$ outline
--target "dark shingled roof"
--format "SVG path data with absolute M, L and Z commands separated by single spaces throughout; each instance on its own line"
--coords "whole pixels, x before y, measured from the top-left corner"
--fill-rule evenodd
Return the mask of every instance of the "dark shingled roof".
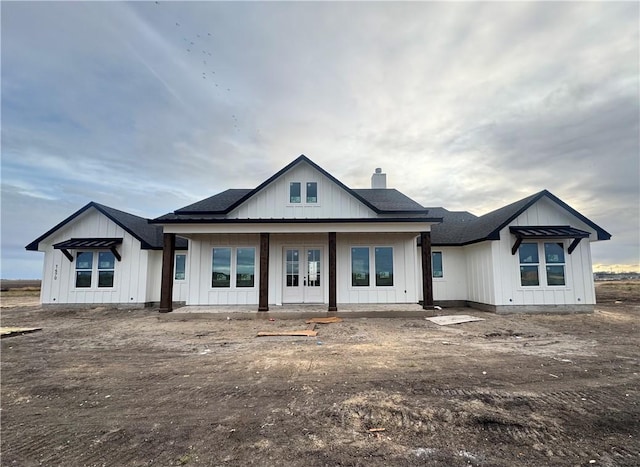
M 94 208 L 100 212 L 141 242 L 141 249 L 163 249 L 163 232 L 161 227 L 149 223 L 148 219 L 144 218 L 122 211 L 95 202 L 91 202 L 61 222 L 41 236 L 26 246 L 26 250 L 37 251 L 39 243 L 89 209 Z M 182 238 L 176 238 L 176 249 L 187 249 L 187 240 Z
M 517 217 L 541 198 L 546 197 L 565 209 L 591 227 L 596 230 L 598 240 L 608 240 L 612 236 L 603 229 L 546 190 L 539 192 L 479 217 L 476 217 L 469 213 L 449 213 L 456 215 L 452 216 L 442 215 L 444 223 L 432 226 L 432 244 L 441 246 L 470 244 L 486 240 L 499 240 L 499 232 Z M 430 208 L 430 214 L 440 216 L 436 208 Z
M 230 207 L 234 205 L 253 190 L 251 189 L 229 189 L 227 190 L 205 199 L 179 209 L 174 212 L 177 214 L 223 214 L 227 212 Z
M 396 189 L 352 189 L 352 191 L 369 202 L 370 204 L 374 206 L 381 212 L 403 212 L 405 213 L 413 211 L 424 214 L 427 210 L 422 206 Z M 429 212 L 429 216 L 433 216 L 433 212 Z
M 301 163 L 307 163 L 348 193 L 379 214 L 405 214 L 411 216 L 419 215 L 427 217 L 427 209 L 395 189 L 351 189 L 345 185 L 305 156 L 301 155 L 289 164 L 254 189 L 230 189 L 215 195 L 154 219 L 154 223 L 172 222 L 177 223 L 181 221 L 190 222 L 205 222 L 209 219 L 214 220 L 222 218 L 238 206 L 256 194 L 293 167 Z

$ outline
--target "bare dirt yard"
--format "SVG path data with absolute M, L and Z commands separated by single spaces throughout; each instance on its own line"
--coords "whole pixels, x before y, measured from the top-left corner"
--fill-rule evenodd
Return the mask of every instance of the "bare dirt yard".
M 318 326 L 318 337 L 255 337 L 260 330 L 306 329 L 304 320 L 159 320 L 155 310 L 75 309 L 53 311 L 6 301 L 2 291 L 2 326 L 42 327 L 41 331 L 1 340 L 1 464 L 8 466 L 55 465 L 74 466 L 217 465 L 366 466 L 635 466 L 640 465 L 640 283 L 597 284 L 600 303 L 595 314 L 502 316 L 469 309 L 443 310 L 438 314 L 470 314 L 486 320 L 442 327 L 422 318 L 354 319 Z M 37 292 L 24 291 L 24 300 L 37 299 Z

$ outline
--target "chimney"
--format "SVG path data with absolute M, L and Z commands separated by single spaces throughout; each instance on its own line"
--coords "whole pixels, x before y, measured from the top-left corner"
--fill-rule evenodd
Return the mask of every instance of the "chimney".
M 380 168 L 376 168 L 374 173 L 371 178 L 371 188 L 374 189 L 386 189 L 386 174 L 382 173 L 382 169 Z

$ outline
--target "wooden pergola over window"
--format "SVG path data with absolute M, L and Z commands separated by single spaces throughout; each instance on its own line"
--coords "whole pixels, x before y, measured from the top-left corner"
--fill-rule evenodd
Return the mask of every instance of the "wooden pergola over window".
M 565 239 L 569 238 L 573 240 L 568 249 L 569 255 L 573 252 L 583 238 L 588 238 L 590 234 L 585 231 L 568 226 L 524 226 L 520 227 L 510 227 L 510 233 L 517 237 L 511 251 L 514 256 L 524 240 L 542 240 Z
M 117 251 L 116 246 L 122 244 L 124 238 L 73 238 L 53 245 L 54 249 L 60 249 L 70 262 L 74 260 L 73 256 L 68 250 L 89 250 L 106 249 L 110 250 L 118 261 L 121 261 L 121 254 Z

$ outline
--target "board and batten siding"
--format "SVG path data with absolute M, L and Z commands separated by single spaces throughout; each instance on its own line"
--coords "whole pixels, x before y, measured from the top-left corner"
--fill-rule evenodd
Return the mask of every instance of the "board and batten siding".
M 432 246 L 432 252 L 442 252 L 443 274 L 443 278 L 432 278 L 434 301 L 467 301 L 467 267 L 466 256 L 462 247 L 448 247 Z M 418 294 L 419 300 L 423 300 L 422 281 L 422 271 L 421 248 L 418 246 L 416 262 L 418 286 Z
M 418 303 L 418 287 L 415 279 L 417 255 L 416 244 L 417 234 L 374 234 L 338 233 L 336 238 L 337 270 L 337 304 L 398 303 Z M 375 287 L 375 265 L 371 261 L 370 268 L 370 287 L 352 287 L 351 272 L 351 247 L 365 246 L 370 248 L 381 247 L 393 247 L 394 286 Z
M 194 235 L 190 237 L 190 248 L 186 265 L 187 283 L 187 292 L 185 297 L 186 305 L 258 305 L 260 267 L 259 262 L 259 234 L 216 234 L 214 235 Z M 255 267 L 254 286 L 245 288 L 212 288 L 212 257 L 214 247 L 250 247 L 255 248 Z M 235 252 L 232 252 L 231 263 L 235 264 Z
M 41 303 L 46 304 L 68 303 L 73 304 L 144 304 L 147 300 L 146 292 L 148 251 L 140 249 L 140 242 L 119 226 L 95 209 L 90 209 L 47 238 L 40 242 L 39 251 L 45 251 L 45 261 L 41 292 Z M 120 237 L 124 240 L 117 248 L 123 260 L 115 262 L 114 279 L 114 288 L 99 288 L 95 286 L 88 288 L 75 288 L 75 263 L 68 260 L 60 250 L 54 249 L 52 245 L 72 238 L 83 238 L 86 237 Z M 72 250 L 75 259 L 77 250 Z
M 233 211 L 229 213 L 228 218 L 250 219 L 281 218 L 365 218 L 377 217 L 373 211 L 320 172 L 306 163 L 301 163 L 281 176 Z M 317 182 L 318 192 L 318 203 L 305 203 L 306 182 Z M 301 203 L 289 203 L 289 190 L 290 182 L 301 182 Z
M 556 204 L 543 197 L 518 217 L 500 232 L 500 240 L 492 242 L 492 254 L 495 273 L 496 305 L 502 306 L 521 305 L 595 305 L 595 293 L 592 270 L 590 239 L 597 240 L 597 232 L 592 228 Z M 534 226 L 568 225 L 591 233 L 590 238 L 582 239 L 577 248 L 569 255 L 567 250 L 572 239 L 546 241 L 563 243 L 565 254 L 565 286 L 547 286 L 543 281 L 542 271 L 540 271 L 541 286 L 534 287 L 522 287 L 520 283 L 519 254 L 511 255 L 511 248 L 516 239 L 509 231 L 509 226 Z M 535 240 L 536 243 L 544 243 L 544 240 Z M 541 264 L 540 269 L 545 266 Z
M 488 304 L 495 304 L 495 291 L 494 270 L 492 260 L 492 241 L 485 241 L 479 243 L 468 245 L 463 247 L 464 254 L 466 258 L 466 278 L 468 286 L 467 293 L 467 300 L 472 302 Z

